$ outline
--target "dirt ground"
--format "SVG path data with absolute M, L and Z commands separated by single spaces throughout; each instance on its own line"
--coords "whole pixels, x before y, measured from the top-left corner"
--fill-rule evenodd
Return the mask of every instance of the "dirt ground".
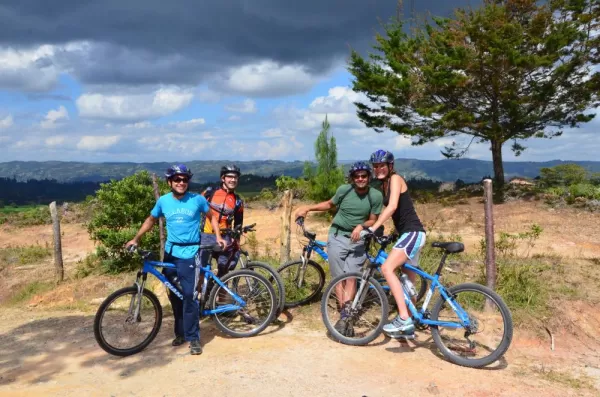
M 179 396 L 193 393 L 206 396 L 246 395 L 251 396 L 391 396 L 407 394 L 419 396 L 600 396 L 600 337 L 596 336 L 600 325 L 600 310 L 588 302 L 571 302 L 565 313 L 576 326 L 574 333 L 555 331 L 555 351 L 550 349 L 550 338 L 539 332 L 518 331 L 506 356 L 494 368 L 470 369 L 450 364 L 438 354 L 427 331 L 419 333 L 417 340 L 407 345 L 381 337 L 368 347 L 344 346 L 328 338 L 316 305 L 281 314 L 280 321 L 255 338 L 235 339 L 220 334 L 208 318 L 201 325 L 204 354 L 190 357 L 187 346 L 171 348 L 172 317 L 166 317 L 158 337 L 143 353 L 127 358 L 112 357 L 98 347 L 93 336 L 93 315 L 99 299 L 109 291 L 130 283 L 129 276 L 111 277 L 102 276 L 69 281 L 53 291 L 37 296 L 19 306 L 0 305 L 0 395 L 115 396 Z M 518 202 L 495 207 L 496 231 L 523 232 L 534 222 L 545 229 L 531 253 L 553 253 L 572 258 L 598 258 L 600 253 L 598 215 L 565 209 L 549 210 L 539 203 Z M 460 234 L 470 250 L 477 249 L 483 230 L 483 204 L 473 199 L 468 204 L 451 207 L 421 205 L 417 209 L 433 234 Z M 62 230 L 67 275 L 72 275 L 78 261 L 94 249 L 82 225 L 64 224 Z M 280 211 L 257 208 L 247 209 L 246 223 L 257 223 L 257 238 L 263 248 L 268 243 L 278 252 Z M 0 247 L 51 242 L 51 228 L 46 226 L 17 229 L 1 226 Z M 13 283 L 52 276 L 52 264 L 48 263 L 6 271 L 0 274 L 0 288 L 8 288 Z M 327 225 L 310 217 L 307 224 L 325 240 Z M 82 300 L 89 304 L 80 307 L 76 303 Z

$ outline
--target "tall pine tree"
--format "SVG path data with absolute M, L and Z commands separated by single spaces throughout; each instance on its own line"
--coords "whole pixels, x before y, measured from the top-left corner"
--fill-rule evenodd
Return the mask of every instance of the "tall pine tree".
M 413 144 L 421 145 L 443 137 L 453 137 L 452 141 L 442 153 L 448 157 L 462 157 L 473 142 L 490 144 L 496 185 L 504 184 L 502 149 L 505 143 L 512 142 L 511 148 L 517 156 L 524 150 L 523 141 L 532 138 L 550 138 L 559 136 L 565 127 L 573 128 L 590 121 L 594 116 L 592 109 L 600 106 L 600 71 L 595 66 L 599 63 L 600 0 L 485 0 L 481 9 L 457 10 L 453 19 L 433 18 L 434 22 L 407 34 L 400 22 L 387 25 L 385 31 L 387 37 L 377 36 L 376 54 L 372 54 L 368 61 L 353 51 L 348 69 L 354 77 L 353 90 L 366 94 L 371 103 L 357 103 L 359 117 L 364 124 L 378 131 L 391 130 L 403 135 L 413 137 Z M 463 136 L 464 144 L 453 138 Z

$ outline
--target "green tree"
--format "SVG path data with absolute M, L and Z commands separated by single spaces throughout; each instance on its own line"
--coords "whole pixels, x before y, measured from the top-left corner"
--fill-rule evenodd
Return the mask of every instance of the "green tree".
M 304 177 L 308 182 L 309 186 L 308 191 L 308 195 L 312 200 L 322 201 L 332 198 L 339 186 L 344 183 L 344 175 L 342 167 L 337 164 L 337 149 L 335 137 L 329 135 L 330 125 L 326 116 L 322 124 L 322 129 L 315 143 L 315 156 L 317 165 L 315 170 L 309 163 L 305 163 L 304 172 Z
M 354 77 L 353 90 L 367 95 L 370 103 L 357 103 L 358 115 L 363 123 L 379 132 L 388 129 L 413 138 L 413 145 L 420 145 L 444 137 L 455 137 L 454 141 L 441 152 L 447 157 L 458 158 L 465 154 L 472 142 L 489 142 L 493 160 L 494 176 L 499 186 L 504 183 L 502 148 L 505 143 L 512 142 L 512 149 L 517 156 L 526 148 L 520 143 L 529 138 L 552 138 L 560 135 L 564 127 L 575 127 L 592 119 L 589 109 L 599 106 L 600 72 L 593 69 L 600 59 L 598 54 L 600 1 L 595 0 L 485 0 L 481 9 L 456 10 L 454 19 L 436 18 L 406 33 L 401 22 L 393 22 L 385 26 L 386 37 L 377 35 L 376 52 L 365 59 L 356 52 L 352 52 L 348 69 Z M 457 138 L 468 138 L 463 146 Z
M 540 168 L 540 184 L 546 187 L 557 186 L 571 186 L 569 185 L 584 183 L 587 179 L 587 170 L 583 167 L 577 164 L 563 164 L 552 167 Z
M 92 218 L 88 225 L 88 232 L 93 240 L 100 243 L 98 253 L 102 260 L 107 258 L 105 271 L 112 272 L 118 272 L 128 270 L 140 263 L 132 261 L 132 257 L 123 248 L 124 244 L 135 236 L 137 231 L 143 222 L 149 215 L 156 202 L 154 194 L 151 175 L 146 171 L 141 171 L 133 175 L 101 185 L 92 202 L 93 213 Z M 144 248 L 158 252 L 160 248 L 160 243 L 158 227 L 145 234 L 141 243 Z M 164 180 L 159 180 L 159 189 L 163 194 L 169 191 L 169 187 Z

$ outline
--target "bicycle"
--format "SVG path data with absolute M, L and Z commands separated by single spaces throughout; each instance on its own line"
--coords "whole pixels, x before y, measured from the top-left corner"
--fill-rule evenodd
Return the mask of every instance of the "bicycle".
M 416 308 L 405 288 L 403 288 L 405 300 L 417 328 L 421 329 L 429 327 L 435 344 L 444 357 L 454 364 L 476 368 L 487 366 L 501 358 L 508 349 L 512 340 L 513 330 L 512 315 L 502 298 L 492 290 L 482 285 L 473 283 L 465 283 L 446 288 L 439 281 L 447 256 L 464 251 L 464 244 L 457 242 L 434 242 L 431 246 L 445 250 L 435 274 L 431 275 L 419 268 L 408 264 L 403 266 L 431 282 L 421 309 Z M 365 267 L 362 272 L 348 273 L 335 278 L 326 288 L 321 303 L 322 319 L 331 336 L 339 342 L 350 345 L 366 345 L 378 337 L 383 331 L 383 326 L 388 322 L 389 308 L 383 287 L 371 276 L 377 267 L 377 262 Z M 339 317 L 340 303 L 335 294 L 336 287 L 340 282 L 356 279 L 357 285 L 356 293 L 351 301 L 349 322 L 354 333 L 349 336 L 343 335 L 334 328 L 334 317 Z M 495 330 L 501 326 L 503 330 L 500 337 L 488 337 L 479 342 L 472 340 L 486 329 Z M 430 312 L 427 308 L 436 289 L 440 296 Z M 447 341 L 445 337 L 454 335 L 456 342 Z M 476 293 L 473 297 L 458 295 L 463 293 Z M 487 346 L 498 341 L 497 347 L 493 348 Z M 446 320 L 446 315 L 455 317 L 455 320 Z M 483 351 L 484 357 L 473 358 Z M 382 241 L 380 237 L 370 236 L 375 240 Z M 401 335 L 389 335 L 398 339 Z M 381 256 L 377 261 L 384 260 Z M 334 303 L 330 304 L 330 298 Z
M 277 269 L 278 273 L 282 274 L 286 293 L 285 300 L 285 308 L 295 307 L 312 301 L 316 296 L 320 294 L 325 284 L 325 272 L 321 265 L 311 259 L 312 252 L 316 252 L 324 261 L 328 262 L 328 256 L 325 250 L 327 243 L 322 241 L 316 240 L 316 233 L 311 232 L 306 230 L 303 217 L 300 217 L 295 221 L 301 230 L 302 234 L 308 241 L 303 247 L 301 256 L 299 260 L 293 260 L 286 263 Z M 378 258 L 384 258 L 378 262 L 378 271 L 380 266 L 387 257 L 386 253 L 382 251 L 393 241 L 390 236 L 389 241 L 385 241 L 385 245 L 378 253 L 376 257 L 371 256 L 367 246 L 367 260 L 370 264 Z M 425 278 L 421 278 L 418 288 L 417 302 L 425 295 L 427 286 Z M 385 279 L 381 276 L 378 280 L 385 282 Z M 384 284 L 384 289 L 389 291 L 389 287 Z M 306 278 L 307 272 L 312 273 Z
M 183 299 L 182 290 L 161 273 L 156 268 L 175 268 L 174 264 L 155 260 L 152 252 L 132 246 L 129 251 L 139 253 L 142 258 L 142 269 L 138 271 L 134 285 L 117 290 L 107 297 L 99 307 L 94 320 L 94 334 L 97 342 L 107 353 L 117 356 L 128 356 L 142 351 L 155 339 L 161 327 L 163 314 L 161 304 L 154 293 L 145 288 L 148 273 L 153 275 L 180 299 Z M 249 337 L 259 334 L 273 321 L 277 308 L 277 303 L 272 285 L 261 275 L 253 271 L 244 269 L 230 272 L 221 280 L 213 273 L 209 266 L 199 266 L 200 277 L 204 278 L 198 297 L 200 305 L 200 317 L 212 316 L 217 327 L 226 334 L 233 337 Z M 133 341 L 132 332 L 140 328 L 146 328 L 141 341 Z M 216 252 L 221 249 L 219 245 L 200 245 L 200 249 L 210 250 Z M 209 278 L 215 283 L 207 300 L 207 286 Z M 125 336 L 125 346 L 119 345 L 113 340 L 121 336 Z M 113 313 L 117 316 L 114 328 L 104 322 L 113 319 Z M 243 328 L 240 332 L 232 327 L 237 324 Z M 115 304 L 119 299 L 125 297 L 124 301 L 121 305 Z M 221 299 L 223 295 L 223 290 L 227 295 L 224 303 Z M 207 302 L 209 309 L 203 309 Z
M 228 263 L 238 250 L 240 254 L 238 261 L 241 269 L 247 269 L 258 272 L 271 282 L 276 293 L 278 306 L 276 317 L 285 309 L 285 293 L 284 284 L 282 279 L 278 272 L 265 262 L 255 261 L 251 260 L 249 252 L 241 248 L 240 240 L 242 235 L 255 231 L 256 222 L 254 224 L 243 227 L 239 226 L 232 228 L 221 229 L 221 235 L 231 237 L 232 243 L 226 248 L 226 252 L 230 252 Z

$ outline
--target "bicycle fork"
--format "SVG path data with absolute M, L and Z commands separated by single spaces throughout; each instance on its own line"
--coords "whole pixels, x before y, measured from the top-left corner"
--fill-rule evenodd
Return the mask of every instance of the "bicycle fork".
M 302 264 L 299 271 L 297 279 L 297 288 L 301 288 L 303 284 L 303 281 L 308 261 L 308 257 L 306 254 L 306 249 L 304 249 L 302 254 L 301 257 Z
M 140 314 L 141 306 L 141 302 L 147 276 L 146 272 L 145 274 L 138 273 L 136 280 L 134 285 L 137 287 L 137 293 L 132 296 L 129 309 L 129 315 L 128 320 L 135 321 L 141 321 Z

